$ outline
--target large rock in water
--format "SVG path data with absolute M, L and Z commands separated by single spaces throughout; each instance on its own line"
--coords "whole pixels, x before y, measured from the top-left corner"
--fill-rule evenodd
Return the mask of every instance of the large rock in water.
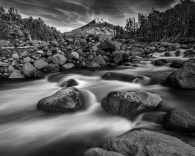
M 102 79 L 107 80 L 115 80 L 127 82 L 132 82 L 136 79 L 139 79 L 141 83 L 142 80 L 143 82 L 143 77 L 139 76 L 135 76 L 122 73 L 107 72 L 102 76 Z
M 81 109 L 83 105 L 84 101 L 82 96 L 80 92 L 77 88 L 71 87 L 69 88 L 64 88 L 60 90 L 54 94 L 48 97 L 44 98 L 38 102 L 37 107 L 38 110 L 41 110 L 49 112 L 73 112 Z
M 87 150 L 84 155 L 85 156 L 125 156 L 123 155 L 122 154 L 111 151 L 107 151 L 100 148 L 90 148 L 92 149 Z
M 156 132 L 145 130 L 135 130 L 124 134 L 121 136 L 108 140 L 106 144 L 104 145 L 104 149 L 110 151 L 114 151 L 122 154 L 126 156 L 195 156 L 195 148 L 183 142 L 179 139 L 168 135 Z
M 77 86 L 78 85 L 77 81 L 74 80 L 74 79 L 70 79 L 66 81 L 61 83 L 60 86 L 61 87 L 70 87 Z
M 34 77 L 35 74 L 37 70 L 31 63 L 25 63 L 23 67 L 23 72 L 25 76 L 30 77 Z
M 112 51 L 116 50 L 116 45 L 112 42 L 107 40 L 103 42 L 100 44 L 101 49 L 107 52 L 114 52 Z
M 177 109 L 174 109 L 170 110 L 170 111 L 166 113 L 164 123 L 163 122 L 164 127 L 169 128 L 167 129 L 172 129 L 181 131 L 190 132 L 195 132 L 195 116 L 192 115 L 183 110 Z
M 159 105 L 162 101 L 161 97 L 158 95 L 143 91 L 129 91 L 125 92 L 113 91 L 115 92 L 111 92 L 102 100 L 101 105 L 104 110 L 110 114 L 115 115 L 123 116 L 127 118 L 130 118 L 137 113 L 139 113 L 143 111 L 150 110 L 158 107 Z
M 66 57 L 62 56 L 64 55 L 57 54 L 53 56 L 52 59 L 53 63 L 61 65 L 64 65 L 65 64 L 67 60 Z
M 191 63 L 186 63 L 183 67 L 176 71 L 170 74 L 162 84 L 163 85 L 174 88 L 189 89 L 195 89 L 195 62 L 189 62 Z

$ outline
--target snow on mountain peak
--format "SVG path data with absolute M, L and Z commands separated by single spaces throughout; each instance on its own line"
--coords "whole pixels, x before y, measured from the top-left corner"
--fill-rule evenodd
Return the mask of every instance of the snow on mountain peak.
M 96 18 L 95 21 L 95 23 L 99 24 L 104 23 L 106 22 L 102 19 Z

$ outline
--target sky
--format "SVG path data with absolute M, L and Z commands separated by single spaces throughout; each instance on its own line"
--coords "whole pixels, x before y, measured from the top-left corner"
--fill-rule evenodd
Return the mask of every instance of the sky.
M 46 24 L 50 25 L 55 27 L 62 32 L 70 31 L 74 29 L 78 28 L 88 23 L 94 19 L 99 18 L 103 19 L 111 24 L 124 26 L 127 18 L 132 17 L 138 18 L 137 17 L 138 12 L 147 13 L 151 12 L 152 8 L 154 7 L 159 10 L 162 11 L 178 3 L 179 0 L 0 0 L 0 6 L 2 6 L 6 9 L 13 7 L 17 9 L 22 16 L 22 17 L 27 18 L 31 16 L 34 18 L 40 18 L 44 20 Z

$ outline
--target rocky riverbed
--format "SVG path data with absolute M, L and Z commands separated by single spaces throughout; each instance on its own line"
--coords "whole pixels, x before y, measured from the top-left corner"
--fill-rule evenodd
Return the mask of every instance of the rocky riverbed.
M 31 81 L 1 81 L 0 86 L 0 99 L 1 103 L 0 110 L 0 139 L 0 149 L 3 156 L 7 156 L 12 155 L 17 152 L 19 156 L 33 155 L 56 155 L 89 156 L 132 156 L 141 155 L 145 156 L 152 155 L 173 156 L 171 155 L 190 156 L 195 156 L 195 140 L 194 136 L 195 124 L 194 90 L 195 88 L 195 64 L 194 59 L 195 53 L 193 44 L 184 44 L 163 42 L 151 43 L 139 43 L 132 40 L 102 41 L 92 35 L 85 38 L 74 38 L 52 42 L 32 41 L 21 43 L 16 47 L 12 42 L 1 41 L 0 52 L 0 74 L 1 80 L 21 80 L 28 79 Z M 16 144 L 19 139 L 21 141 Z M 8 150 L 8 145 L 11 150 Z

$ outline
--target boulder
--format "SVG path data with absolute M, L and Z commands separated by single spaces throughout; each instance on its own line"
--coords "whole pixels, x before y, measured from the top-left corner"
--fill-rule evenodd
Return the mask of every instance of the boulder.
M 4 67 L 8 66 L 8 63 L 2 62 L 0 62 L 0 67 Z
M 26 57 L 23 59 L 25 63 L 30 62 L 32 62 L 32 59 L 30 57 Z
M 93 52 L 97 52 L 98 51 L 98 47 L 97 46 L 93 46 L 92 49 Z
M 49 112 L 74 112 L 81 109 L 84 103 L 83 97 L 78 89 L 73 87 L 68 87 L 70 88 L 64 88 L 60 90 L 54 94 L 48 97 L 46 97 L 39 101 L 37 105 L 37 109 Z
M 107 72 L 102 76 L 102 79 L 107 80 L 115 80 L 127 82 L 131 82 L 131 83 L 136 79 L 144 80 L 143 79 L 143 77 L 139 76 L 135 76 L 122 73 Z
M 49 67 L 49 69 L 51 73 L 55 73 L 59 72 L 60 66 L 57 64 L 50 64 Z
M 193 58 L 191 59 L 195 58 L 195 51 L 193 50 L 186 50 L 188 51 L 184 52 L 184 56 L 182 57 L 187 58 Z
M 25 78 L 24 74 L 23 74 L 18 70 L 14 70 L 9 77 L 9 79 L 24 79 Z
M 166 113 L 163 125 L 164 125 L 165 128 L 177 130 L 181 131 L 190 132 L 194 132 L 195 130 L 195 116 L 194 116 L 183 110 L 177 109 L 174 109 L 170 110 L 170 111 Z
M 89 62 L 86 66 L 86 67 L 91 68 L 97 68 L 101 66 L 97 63 L 95 62 L 94 62 Z
M 152 63 L 156 66 L 162 66 L 168 63 L 168 61 L 164 59 L 158 59 L 160 60 L 156 60 Z
M 13 53 L 15 54 L 12 54 L 12 58 L 15 59 L 19 59 L 19 55 L 17 53 Z
M 135 130 L 126 133 L 116 138 L 115 138 L 108 140 L 104 146 L 104 149 L 110 151 L 114 151 L 122 154 L 126 156 L 195 156 L 195 148 L 183 142 L 179 139 L 165 134 L 160 133 L 147 130 Z
M 106 66 L 107 65 L 106 62 L 102 56 L 97 56 L 91 61 L 97 63 L 102 66 Z
M 107 52 L 114 52 L 112 51 L 116 50 L 116 45 L 112 42 L 107 40 L 103 42 L 100 44 L 101 49 Z
M 67 61 L 66 57 L 62 56 L 64 55 L 57 54 L 52 57 L 52 62 L 55 64 L 64 65 L 66 62 Z
M 79 53 L 75 52 L 71 52 L 71 53 L 73 57 L 74 58 L 78 60 L 79 58 Z
M 125 92 L 121 91 L 113 91 L 115 92 L 111 92 L 102 100 L 101 105 L 104 110 L 110 114 L 115 115 L 124 116 L 122 117 L 130 118 L 134 115 L 143 111 L 149 110 L 157 108 L 162 101 L 161 97 L 158 95 L 143 91 L 129 91 Z
M 113 60 L 115 64 L 119 64 L 119 63 L 123 62 L 123 54 L 121 53 L 117 53 L 119 54 L 116 54 L 114 58 L 113 59 Z
M 184 63 L 180 61 L 175 61 L 171 63 L 169 67 L 172 68 L 180 68 L 184 66 Z
M 43 60 L 41 58 L 40 60 L 36 60 L 34 63 L 34 66 L 38 69 L 42 69 L 50 67 L 49 66 L 49 64 Z
M 165 52 L 164 55 L 166 57 L 175 57 L 176 55 L 174 51 L 172 52 Z
M 166 50 L 164 47 L 160 47 L 158 50 L 158 52 L 165 52 Z
M 74 79 L 70 79 L 66 81 L 61 83 L 60 86 L 61 87 L 71 87 L 79 85 L 78 84 Z
M 66 63 L 68 64 L 64 64 L 62 67 L 63 71 L 64 70 L 72 69 L 76 66 L 72 63 Z
M 166 81 L 162 82 L 162 85 L 167 86 L 172 88 L 189 89 L 195 89 L 195 64 L 194 62 L 190 62 L 188 63 L 187 63 L 181 68 L 176 71 L 172 72 L 165 80 Z
M 111 151 L 107 151 L 100 148 L 92 148 L 88 150 L 87 150 L 84 155 L 85 156 L 125 156 L 121 154 L 116 152 Z
M 23 72 L 25 76 L 30 77 L 34 77 L 35 74 L 37 70 L 31 63 L 25 63 L 23 67 Z

